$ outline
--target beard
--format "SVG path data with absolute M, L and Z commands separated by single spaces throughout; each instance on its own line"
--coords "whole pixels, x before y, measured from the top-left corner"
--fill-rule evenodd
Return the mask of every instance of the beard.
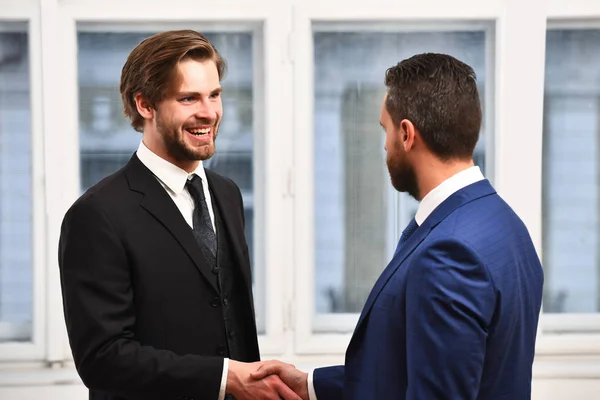
M 416 174 L 413 166 L 400 156 L 391 157 L 388 152 L 387 165 L 391 180 L 392 186 L 398 191 L 407 193 L 416 200 L 421 200 L 418 198 L 419 194 L 418 184 Z
M 218 135 L 219 119 L 214 124 L 212 130 L 214 132 L 211 145 L 206 145 L 198 147 L 194 147 L 188 144 L 185 140 L 185 134 L 183 131 L 186 127 L 177 127 L 173 124 L 168 123 L 157 113 L 156 121 L 157 131 L 162 139 L 169 155 L 179 162 L 202 161 L 209 159 L 215 154 L 215 142 Z M 209 125 L 211 121 L 200 121 L 200 124 Z

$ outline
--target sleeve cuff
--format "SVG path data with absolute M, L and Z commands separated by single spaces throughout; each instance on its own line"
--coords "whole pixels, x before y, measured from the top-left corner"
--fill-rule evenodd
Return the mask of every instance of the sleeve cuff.
M 222 376 L 218 400 L 224 400 L 228 373 L 228 368 L 229 360 L 230 359 L 226 358 L 224 359 Z
M 309 400 L 317 400 L 316 391 L 315 393 L 313 378 L 314 369 L 309 372 L 309 373 L 307 381 L 308 388 Z

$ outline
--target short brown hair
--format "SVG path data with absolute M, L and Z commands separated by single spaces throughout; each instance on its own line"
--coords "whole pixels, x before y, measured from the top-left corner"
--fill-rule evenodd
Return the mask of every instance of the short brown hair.
M 124 113 L 131 121 L 132 127 L 139 132 L 143 131 L 144 120 L 137 110 L 135 99 L 136 94 L 140 93 L 149 103 L 153 107 L 167 96 L 174 83 L 174 73 L 176 65 L 181 61 L 188 59 L 203 60 L 213 60 L 217 67 L 219 79 L 223 79 L 226 69 L 226 62 L 219 54 L 217 50 L 207 39 L 204 35 L 192 30 L 177 30 L 159 33 L 146 38 L 132 50 L 122 70 L 120 85 L 120 91 L 124 107 Z
M 451 56 L 443 54 L 428 53 L 416 55 L 403 61 L 386 71 L 385 83 L 388 89 L 388 93 L 385 106 L 397 128 L 403 119 L 408 119 L 414 124 L 428 148 L 442 160 L 471 158 L 479 137 L 482 115 L 475 73 L 471 67 Z

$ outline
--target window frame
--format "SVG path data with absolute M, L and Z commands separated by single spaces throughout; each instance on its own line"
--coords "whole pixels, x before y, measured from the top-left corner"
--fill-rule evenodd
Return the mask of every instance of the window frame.
M 295 351 L 300 355 L 333 354 L 342 355 L 348 345 L 354 325 L 358 319 L 358 314 L 324 314 L 318 317 L 331 331 L 327 332 L 316 332 L 320 327 L 314 325 L 314 287 L 315 272 L 314 253 L 314 192 L 313 137 L 305 132 L 314 133 L 314 86 L 313 27 L 325 23 L 342 23 L 355 29 L 412 30 L 416 29 L 428 30 L 452 27 L 463 28 L 490 24 L 494 27 L 486 32 L 486 67 L 490 68 L 485 96 L 486 106 L 485 122 L 492 126 L 490 138 L 486 138 L 486 165 L 500 194 L 509 201 L 529 226 L 535 243 L 539 244 L 539 223 L 541 217 L 531 211 L 541 199 L 541 184 L 526 187 L 527 196 L 522 196 L 523 185 L 517 184 L 524 172 L 510 167 L 510 158 L 525 152 L 508 146 L 517 136 L 502 121 L 510 117 L 519 119 L 525 114 L 522 108 L 525 101 L 515 103 L 509 100 L 518 93 L 521 97 L 525 88 L 525 98 L 534 101 L 541 122 L 543 78 L 530 82 L 515 78 L 519 71 L 507 67 L 525 53 L 526 45 L 518 43 L 520 30 L 530 30 L 531 26 L 526 24 L 526 19 L 537 13 L 535 26 L 537 32 L 529 37 L 526 43 L 537 40 L 538 44 L 545 36 L 545 17 L 534 6 L 523 16 L 518 4 L 507 1 L 494 1 L 483 4 L 469 0 L 448 3 L 433 1 L 418 5 L 406 3 L 406 7 L 391 8 L 383 2 L 375 1 L 368 4 L 345 4 L 342 8 L 333 2 L 325 4 L 308 3 L 295 9 L 295 94 L 295 111 L 304 117 L 297 120 L 294 127 L 296 184 L 295 233 L 297 246 L 295 264 L 296 299 Z M 528 141 L 541 144 L 541 125 L 534 119 L 527 123 L 535 134 Z M 536 172 L 541 172 L 541 153 L 533 159 L 527 176 L 536 176 Z M 543 61 L 544 47 L 527 55 L 538 65 Z M 402 226 L 401 221 L 396 221 L 397 235 Z
M 42 90 L 42 72 L 40 54 L 42 45 L 40 39 L 39 7 L 31 1 L 19 2 L 11 2 L 8 7 L 2 7 L 0 14 L 0 25 L 3 23 L 25 25 L 28 38 L 29 82 L 30 86 L 29 99 L 31 118 L 31 148 L 31 174 L 30 178 L 31 196 L 31 231 L 32 305 L 32 321 L 31 340 L 24 342 L 7 341 L 0 343 L 0 363 L 16 360 L 23 360 L 32 361 L 42 358 L 46 349 L 46 342 L 47 332 L 45 320 L 46 293 L 45 232 L 44 169 L 44 160 L 43 147 L 44 135 L 41 117 L 43 113 L 43 103 L 40 94 Z
M 291 225 L 289 216 L 290 196 L 289 167 L 285 158 L 277 150 L 285 146 L 286 137 L 280 132 L 291 132 L 291 118 L 285 118 L 291 90 L 291 65 L 286 47 L 289 39 L 286 24 L 290 14 L 286 6 L 259 5 L 230 1 L 207 8 L 197 2 L 182 2 L 181 7 L 167 8 L 159 1 L 146 2 L 143 7 L 136 3 L 44 0 L 25 0 L 0 9 L 0 21 L 26 21 L 29 25 L 32 114 L 34 208 L 35 242 L 35 271 L 33 279 L 35 301 L 34 334 L 32 343 L 0 343 L 0 362 L 36 362 L 40 365 L 72 365 L 72 358 L 64 324 L 57 253 L 61 222 L 65 212 L 79 195 L 78 81 L 72 77 L 77 76 L 77 30 L 80 24 L 133 30 L 140 29 L 180 29 L 183 22 L 193 26 L 201 25 L 203 31 L 228 31 L 251 30 L 254 35 L 254 67 L 253 100 L 256 105 L 253 118 L 255 138 L 254 152 L 255 222 L 255 259 L 257 292 L 264 290 L 264 296 L 255 296 L 257 309 L 262 306 L 265 314 L 265 333 L 258 336 L 262 354 L 281 355 L 284 351 L 284 330 L 285 316 L 280 305 L 291 303 L 291 292 L 279 284 L 290 271 L 280 266 L 291 266 L 291 252 L 280 252 L 287 238 L 279 232 Z M 57 102 L 55 96 L 61 94 L 61 101 Z
M 256 287 L 255 300 L 257 310 L 262 309 L 266 317 L 264 334 L 258 335 L 262 354 L 283 354 L 283 316 L 279 305 L 283 303 L 286 293 L 279 283 L 286 272 L 280 266 L 291 265 L 284 254 L 279 252 L 277 243 L 281 241 L 279 223 L 286 218 L 285 208 L 280 199 L 286 191 L 285 181 L 281 179 L 280 171 L 286 169 L 276 150 L 284 139 L 279 133 L 289 131 L 289 120 L 277 117 L 284 114 L 285 102 L 280 101 L 279 89 L 285 85 L 286 69 L 279 66 L 284 58 L 281 38 L 286 37 L 284 24 L 277 19 L 285 14 L 280 6 L 256 5 L 231 2 L 205 7 L 199 2 L 183 2 L 182 6 L 166 9 L 158 1 L 149 2 L 139 9 L 139 4 L 118 3 L 118 8 L 103 3 L 67 2 L 61 12 L 63 19 L 61 32 L 68 46 L 64 46 L 64 61 L 69 67 L 64 70 L 63 75 L 77 76 L 76 40 L 78 30 L 140 31 L 168 29 L 181 29 L 183 21 L 187 27 L 200 29 L 204 32 L 225 31 L 251 31 L 253 35 L 254 80 L 253 84 L 254 118 L 254 194 L 255 258 L 254 262 Z M 64 135 L 73 145 L 67 155 L 78 164 L 78 122 L 77 79 L 72 79 L 67 88 L 70 107 L 65 110 L 65 116 L 70 123 Z M 74 172 L 68 181 L 72 193 L 66 207 L 75 200 L 74 190 L 79 184 L 79 174 Z M 71 359 L 69 347 L 63 357 Z M 77 171 L 79 166 L 72 165 L 72 171 Z
M 537 349 L 538 353 L 546 355 L 600 355 L 600 313 L 552 313 L 546 314 L 542 312 L 540 319 L 540 334 Z M 571 2 L 564 0 L 549 0 L 547 31 L 556 30 L 600 29 L 600 4 L 578 0 Z M 600 376 L 600 366 L 594 368 L 596 378 Z M 543 261 L 543 255 L 540 251 L 541 256 Z

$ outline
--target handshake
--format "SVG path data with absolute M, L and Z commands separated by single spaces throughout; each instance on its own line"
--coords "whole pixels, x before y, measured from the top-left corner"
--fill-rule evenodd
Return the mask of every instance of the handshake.
M 253 399 L 278 400 L 282 399 L 289 400 L 309 400 L 308 387 L 308 374 L 296 369 L 294 365 L 275 360 L 262 362 L 246 363 L 229 360 L 229 366 L 226 387 L 226 392 L 232 394 L 238 400 L 255 400 Z

